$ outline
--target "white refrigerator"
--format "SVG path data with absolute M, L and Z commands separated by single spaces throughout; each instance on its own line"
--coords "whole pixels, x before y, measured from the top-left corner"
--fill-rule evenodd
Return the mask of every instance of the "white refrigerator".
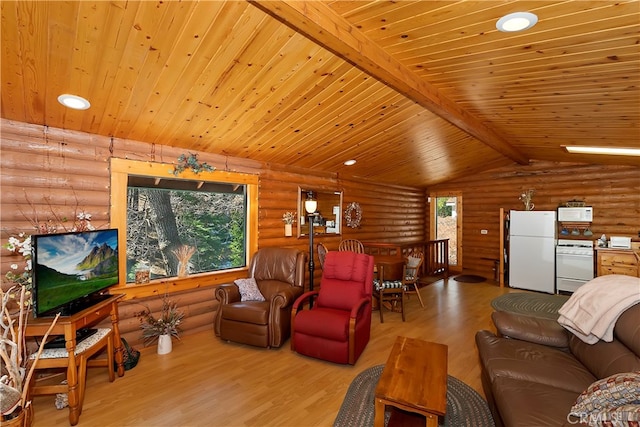
M 555 294 L 555 249 L 556 227 L 556 211 L 517 211 L 511 210 L 509 221 L 509 287 Z

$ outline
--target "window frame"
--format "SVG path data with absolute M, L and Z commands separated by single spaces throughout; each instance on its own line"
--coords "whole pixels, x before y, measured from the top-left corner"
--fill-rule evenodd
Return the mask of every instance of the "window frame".
M 125 294 L 125 299 L 132 299 L 210 286 L 214 286 L 224 283 L 229 283 L 238 278 L 247 277 L 249 261 L 258 248 L 258 176 L 244 173 L 223 171 L 202 172 L 196 174 L 190 170 L 186 170 L 176 176 L 170 171 L 174 168 L 174 164 L 140 161 L 116 158 L 112 158 L 110 162 L 111 175 L 110 190 L 110 227 L 118 229 L 119 250 L 126 254 L 127 234 L 126 222 L 127 214 L 127 196 L 129 175 L 144 176 L 160 179 L 165 178 L 174 180 L 179 179 L 184 179 L 208 182 L 216 182 L 233 183 L 247 186 L 247 191 L 246 258 L 244 267 L 212 272 L 194 274 L 184 278 L 174 277 L 151 280 L 148 284 L 126 284 L 126 256 L 119 256 L 119 284 L 110 288 L 110 293 Z

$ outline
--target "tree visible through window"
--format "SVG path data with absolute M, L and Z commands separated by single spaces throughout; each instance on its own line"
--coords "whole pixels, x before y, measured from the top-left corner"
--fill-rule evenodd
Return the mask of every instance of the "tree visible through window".
M 247 190 L 245 185 L 219 182 L 206 182 L 189 180 L 146 177 L 129 175 L 127 190 L 127 282 L 134 282 L 136 268 L 144 265 L 149 267 L 152 279 L 215 271 L 246 266 Z

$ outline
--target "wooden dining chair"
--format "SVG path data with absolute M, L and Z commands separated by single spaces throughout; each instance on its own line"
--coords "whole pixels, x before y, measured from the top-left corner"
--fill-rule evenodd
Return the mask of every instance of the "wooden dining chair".
M 321 269 L 324 269 L 324 262 L 328 251 L 326 247 L 323 243 L 318 243 L 317 245 L 317 249 L 318 257 Z
M 404 267 L 403 276 L 404 291 L 408 295 L 415 293 L 418 297 L 421 306 L 425 307 L 419 291 L 418 285 L 420 269 L 424 261 L 424 257 L 423 253 L 416 253 L 416 254 L 408 256 Z
M 364 253 L 364 245 L 359 240 L 355 239 L 345 239 L 340 242 L 338 249 L 340 251 L 349 251 L 357 253 Z
M 381 323 L 384 323 L 383 311 L 386 308 L 393 312 L 400 312 L 402 317 L 402 321 L 405 322 L 404 295 L 405 291 L 404 280 L 393 280 L 387 275 L 385 276 L 385 265 L 381 263 L 377 265 L 377 277 L 374 281 L 374 289 L 373 296 L 378 300 L 379 314 Z

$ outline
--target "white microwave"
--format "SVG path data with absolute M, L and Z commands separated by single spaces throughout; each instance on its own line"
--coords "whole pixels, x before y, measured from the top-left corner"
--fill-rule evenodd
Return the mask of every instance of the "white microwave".
M 593 207 L 559 207 L 557 214 L 557 220 L 560 222 L 593 222 Z

